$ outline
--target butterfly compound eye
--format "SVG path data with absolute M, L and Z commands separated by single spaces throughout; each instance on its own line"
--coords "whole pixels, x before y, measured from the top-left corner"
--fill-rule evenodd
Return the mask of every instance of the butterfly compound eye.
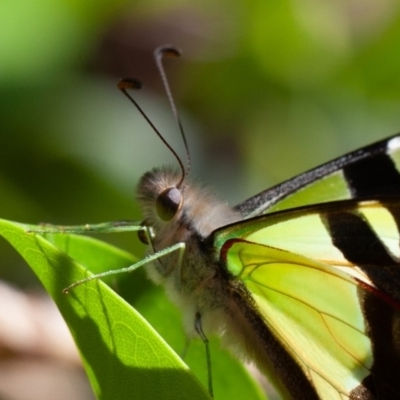
M 169 221 L 174 217 L 178 210 L 182 202 L 182 195 L 180 190 L 174 187 L 175 188 L 169 188 L 163 191 L 158 197 L 156 203 L 156 209 L 159 217 L 164 221 Z

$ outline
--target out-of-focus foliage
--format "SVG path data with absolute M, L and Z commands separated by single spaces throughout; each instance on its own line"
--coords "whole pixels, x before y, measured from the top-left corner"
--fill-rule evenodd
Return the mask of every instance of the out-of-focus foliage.
M 140 217 L 133 201 L 135 185 L 140 174 L 153 166 L 174 161 L 143 120 L 114 86 L 119 77 L 134 76 L 143 79 L 145 89 L 134 95 L 171 142 L 181 150 L 180 140 L 150 54 L 157 45 L 171 43 L 183 48 L 184 58 L 166 62 L 175 95 L 189 139 L 194 161 L 193 175 L 211 184 L 233 204 L 277 182 L 344 152 L 396 132 L 400 126 L 400 57 L 400 3 L 394 0 L 372 1 L 334 1 L 312 2 L 308 0 L 203 2 L 198 4 L 183 1 L 167 2 L 74 2 L 70 1 L 48 2 L 43 0 L 28 4 L 8 1 L 0 3 L 0 173 L 2 217 L 35 223 L 39 221 L 74 223 Z M 8 256 L 2 258 L 2 266 L 9 266 Z
M 144 88 L 134 96 L 172 144 L 182 151 L 180 139 L 152 60 L 152 50 L 160 44 L 171 43 L 183 48 L 184 56 L 181 60 L 169 60 L 166 66 L 188 136 L 193 158 L 193 175 L 214 186 L 227 201 L 235 203 L 284 179 L 348 151 L 400 131 L 400 3 L 396 0 L 326 0 L 317 2 L 309 0 L 242 0 L 194 2 L 182 1 L 92 1 L 78 2 L 70 0 L 28 2 L 5 0 L 0 3 L 0 217 L 32 223 L 43 221 L 67 224 L 141 218 L 134 201 L 134 187 L 140 175 L 151 167 L 175 161 L 128 101 L 114 87 L 120 77 L 132 76 L 143 79 Z M 35 281 L 21 260 L 10 247 L 1 241 L 0 275 L 25 287 Z M 110 240 L 129 249 L 136 237 L 121 235 Z

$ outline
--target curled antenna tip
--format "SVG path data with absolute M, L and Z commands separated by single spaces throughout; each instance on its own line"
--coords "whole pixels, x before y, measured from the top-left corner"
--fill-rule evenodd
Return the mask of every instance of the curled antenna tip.
M 182 54 L 181 50 L 174 46 L 170 45 L 164 45 L 157 47 L 154 52 L 155 58 L 172 57 L 180 57 Z
M 139 79 L 131 78 L 124 78 L 120 80 L 117 85 L 120 90 L 133 89 L 141 89 L 142 85 L 141 81 L 137 80 Z

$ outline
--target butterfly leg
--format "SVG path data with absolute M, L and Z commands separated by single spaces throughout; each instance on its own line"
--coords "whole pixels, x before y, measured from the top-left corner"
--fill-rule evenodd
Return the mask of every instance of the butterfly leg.
M 97 280 L 103 277 L 113 275 L 124 273 L 128 273 L 132 272 L 142 266 L 150 263 L 162 257 L 175 251 L 181 251 L 183 243 L 178 243 L 157 252 L 149 255 L 145 257 L 141 260 L 130 266 L 122 268 L 115 270 L 111 270 L 107 271 L 87 277 L 73 283 L 63 290 L 63 294 L 68 294 L 70 290 L 82 284 L 89 282 L 93 280 Z
M 93 233 L 111 233 L 115 232 L 138 231 L 145 229 L 141 224 L 136 221 L 121 220 L 123 221 L 116 221 L 94 224 L 72 225 L 66 226 L 43 223 L 38 226 L 31 229 L 27 230 L 28 233 L 40 233 L 38 234 L 51 233 L 55 234 L 59 233 L 63 233 L 67 234 L 72 233 L 78 234 Z
M 195 329 L 197 333 L 203 342 L 205 346 L 206 352 L 207 367 L 208 377 L 208 388 L 210 396 L 213 398 L 213 389 L 212 378 L 211 359 L 209 343 L 208 339 L 204 333 L 202 327 L 201 317 L 201 313 L 200 312 L 196 312 L 195 317 Z

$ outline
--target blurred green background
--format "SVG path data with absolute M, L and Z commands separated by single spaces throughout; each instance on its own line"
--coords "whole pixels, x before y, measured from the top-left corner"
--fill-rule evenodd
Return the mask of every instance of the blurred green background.
M 175 161 L 131 104 L 115 88 L 119 78 L 129 76 L 140 78 L 144 84 L 143 91 L 133 93 L 149 116 L 174 146 L 181 150 L 180 139 L 152 58 L 153 49 L 161 44 L 173 43 L 184 51 L 182 59 L 167 60 L 166 67 L 188 137 L 194 164 L 192 176 L 214 187 L 230 204 L 234 204 L 272 185 L 345 152 L 400 131 L 400 2 L 395 0 L 367 1 L 313 1 L 309 0 L 192 2 L 186 1 L 56 1 L 38 0 L 30 2 L 5 0 L 0 3 L 0 159 L 0 217 L 32 223 L 43 221 L 65 224 L 141 218 L 134 202 L 135 185 L 141 174 L 154 166 Z M 20 259 L 2 243 L 0 269 L 2 275 L 16 275 L 21 285 L 30 285 L 25 270 L 15 269 Z
M 133 93 L 151 119 L 180 152 L 182 147 L 177 129 L 152 58 L 153 49 L 162 44 L 174 44 L 184 51 L 180 60 L 167 60 L 166 65 L 172 88 L 187 133 L 193 160 L 192 176 L 213 187 L 232 205 L 270 186 L 339 155 L 400 131 L 400 2 L 396 0 L 287 0 L 165 1 L 97 1 L 1 0 L 0 5 L 0 217 L 30 223 L 47 222 L 70 224 L 141 218 L 134 201 L 135 185 L 141 174 L 152 167 L 175 161 L 131 104 L 115 89 L 118 79 L 131 75 L 144 81 L 143 91 Z M 0 276 L 22 287 L 36 286 L 35 279 L 16 253 L 1 240 Z M 114 235 L 110 240 L 128 249 L 135 238 Z

